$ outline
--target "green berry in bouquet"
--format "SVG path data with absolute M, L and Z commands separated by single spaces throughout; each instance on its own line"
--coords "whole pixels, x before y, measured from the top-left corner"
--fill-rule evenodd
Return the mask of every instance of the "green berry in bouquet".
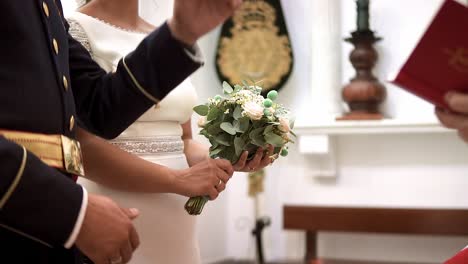
M 223 95 L 217 95 L 213 98 L 209 98 L 207 103 L 194 107 L 194 111 L 201 116 L 197 123 L 201 129 L 200 134 L 206 137 L 210 143 L 209 153 L 211 158 L 220 158 L 228 160 L 233 164 L 237 162 L 244 151 L 249 151 L 248 159 L 252 159 L 258 148 L 267 149 L 268 145 L 274 146 L 274 158 L 288 155 L 287 145 L 294 142 L 291 137 L 296 137 L 292 130 L 294 122 L 290 110 L 276 102 L 278 95 L 277 91 L 270 91 L 265 99 L 261 94 L 262 88 L 255 84 L 250 85 L 245 81 L 241 84 L 237 84 L 233 87 L 227 82 L 223 82 Z M 189 200 L 184 208 L 191 214 L 199 214 L 207 200 L 205 197 L 194 197 Z

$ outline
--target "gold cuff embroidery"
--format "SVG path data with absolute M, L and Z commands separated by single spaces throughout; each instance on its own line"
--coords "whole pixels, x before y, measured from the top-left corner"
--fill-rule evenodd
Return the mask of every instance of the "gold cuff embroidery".
M 123 64 L 127 72 L 132 80 L 134 84 L 145 96 L 156 104 L 157 104 L 161 101 L 154 97 L 143 88 L 137 80 L 126 64 L 125 57 L 123 57 L 122 62 L 123 60 Z
M 19 182 L 22 177 L 25 167 L 26 164 L 27 154 L 26 150 L 24 146 L 22 146 L 23 152 L 23 156 L 21 164 L 16 176 L 14 180 L 7 191 L 4 195 L 0 201 L 0 209 L 4 208 L 3 207 L 11 196 L 14 191 L 16 188 Z

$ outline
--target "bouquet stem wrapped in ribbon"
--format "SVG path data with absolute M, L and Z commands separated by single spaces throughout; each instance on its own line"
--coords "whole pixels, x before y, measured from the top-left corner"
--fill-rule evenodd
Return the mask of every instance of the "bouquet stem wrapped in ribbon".
M 250 85 L 244 81 L 242 86 L 238 84 L 233 87 L 225 81 L 223 84 L 224 96 L 218 95 L 208 99 L 208 103 L 194 107 L 194 111 L 201 116 L 197 124 L 202 128 L 200 134 L 206 137 L 211 144 L 209 152 L 211 158 L 220 158 L 228 160 L 233 164 L 237 162 L 244 151 L 248 151 L 250 160 L 254 155 L 259 147 L 266 149 L 268 144 L 274 146 L 274 158 L 288 155 L 288 143 L 293 142 L 290 135 L 295 136 L 292 130 L 294 124 L 290 111 L 277 102 L 278 92 L 270 91 L 265 99 L 261 94 L 262 88 L 256 85 Z M 191 197 L 185 205 L 186 211 L 192 215 L 199 215 L 209 198 L 205 196 Z

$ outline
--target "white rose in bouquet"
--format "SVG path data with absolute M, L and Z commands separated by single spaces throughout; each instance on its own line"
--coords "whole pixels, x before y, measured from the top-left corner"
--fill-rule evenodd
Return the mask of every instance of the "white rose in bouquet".
M 208 99 L 208 103 L 194 107 L 194 111 L 202 117 L 199 121 L 199 125 L 203 129 L 199 132 L 209 140 L 211 145 L 209 151 L 210 157 L 215 158 L 220 158 L 228 160 L 233 164 L 237 162 L 244 151 L 248 151 L 249 155 L 249 159 L 253 157 L 259 147 L 266 149 L 268 145 L 274 146 L 274 154 L 276 157 L 280 155 L 284 156 L 288 155 L 287 144 L 293 142 L 290 135 L 296 136 L 292 131 L 293 124 L 290 111 L 281 105 L 275 102 L 279 93 L 275 91 L 270 91 L 265 99 L 261 94 L 262 88 L 256 85 L 252 86 L 243 81 L 243 85 L 235 85 L 233 89 L 227 82 L 223 82 L 224 96 L 218 95 L 212 98 Z M 185 208 L 189 214 L 200 214 L 203 208 L 204 204 L 208 201 L 208 197 L 193 197 L 187 201 Z
M 264 108 L 254 102 L 246 102 L 243 107 L 245 115 L 246 115 L 252 119 L 253 120 L 259 120 L 263 117 L 264 113 Z

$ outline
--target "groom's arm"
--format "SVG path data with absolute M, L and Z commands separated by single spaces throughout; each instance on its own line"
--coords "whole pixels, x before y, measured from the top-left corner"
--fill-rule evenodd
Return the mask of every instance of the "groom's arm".
M 69 35 L 70 77 L 78 116 L 83 125 L 89 130 L 105 138 L 113 138 L 117 136 L 152 106 L 156 104 L 185 79 L 203 64 L 199 51 L 192 53 L 180 42 L 173 37 L 166 22 L 141 42 L 135 50 L 119 61 L 116 72 L 108 74 L 102 69 L 93 60 L 85 48 Z

